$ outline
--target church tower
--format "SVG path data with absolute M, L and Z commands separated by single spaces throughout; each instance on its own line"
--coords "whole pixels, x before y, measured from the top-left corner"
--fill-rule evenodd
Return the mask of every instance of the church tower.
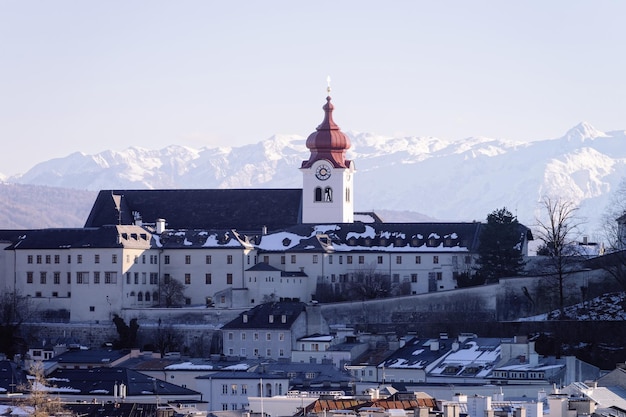
M 333 120 L 332 113 L 334 108 L 329 95 L 323 108 L 325 113 L 324 120 L 307 139 L 306 144 L 311 153 L 309 159 L 303 162 L 300 169 L 303 175 L 303 202 L 302 223 L 352 223 L 354 219 L 353 190 L 353 176 L 355 171 L 353 162 L 345 159 L 346 152 L 350 147 L 350 140 Z

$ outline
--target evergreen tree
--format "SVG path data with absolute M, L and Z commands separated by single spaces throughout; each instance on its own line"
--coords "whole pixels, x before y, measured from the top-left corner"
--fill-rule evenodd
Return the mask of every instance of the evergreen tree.
M 480 233 L 478 253 L 479 255 L 477 273 L 487 282 L 494 282 L 503 277 L 518 275 L 525 263 L 521 249 L 524 234 L 523 227 L 512 213 L 504 207 L 494 211 L 487 216 L 487 223 L 483 225 Z

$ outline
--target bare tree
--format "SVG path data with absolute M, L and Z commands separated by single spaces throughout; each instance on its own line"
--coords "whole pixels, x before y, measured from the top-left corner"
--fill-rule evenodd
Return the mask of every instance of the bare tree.
M 592 265 L 600 268 L 607 272 L 620 286 L 624 290 L 626 290 L 626 193 L 626 176 L 621 181 L 618 187 L 612 194 L 604 214 L 602 222 L 602 229 L 603 237 L 606 243 L 604 256 L 595 259 Z
M 376 271 L 374 268 L 363 268 L 353 273 L 349 282 L 347 290 L 353 299 L 364 300 L 389 297 L 392 292 L 391 280 L 389 276 Z
M 42 361 L 37 361 L 32 363 L 29 370 L 30 376 L 28 380 L 27 386 L 21 388 L 29 393 L 20 403 L 27 411 L 29 416 L 36 417 L 48 417 L 58 415 L 64 411 L 60 398 L 50 394 L 54 387 L 49 385 L 45 377 L 44 368 Z
M 548 273 L 556 279 L 560 317 L 564 317 L 565 295 L 564 289 L 566 277 L 573 271 L 573 264 L 578 254 L 576 241 L 582 221 L 577 216 L 578 207 L 572 202 L 558 198 L 544 197 L 541 203 L 543 216 L 537 218 L 537 236 L 544 244 L 544 252 L 549 260 L 549 268 Z
M 20 353 L 20 346 L 23 342 L 20 333 L 22 323 L 29 318 L 33 311 L 29 298 L 21 295 L 18 291 L 13 292 L 8 292 L 0 294 L 0 352 L 5 353 L 8 357 L 12 358 L 16 353 Z
M 162 326 L 160 318 L 156 334 L 155 345 L 162 357 L 168 352 L 176 351 L 180 351 L 183 343 L 183 335 L 178 331 L 174 328 L 172 324 L 167 324 Z
M 160 293 L 159 300 L 165 301 L 165 307 L 170 307 L 184 304 L 185 298 L 184 292 L 186 287 L 179 281 L 171 277 L 165 280 L 160 286 Z

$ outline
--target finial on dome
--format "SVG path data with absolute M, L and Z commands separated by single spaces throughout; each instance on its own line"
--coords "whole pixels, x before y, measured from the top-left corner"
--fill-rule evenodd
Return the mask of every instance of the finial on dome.
M 330 76 L 327 76 L 327 93 L 330 97 L 331 89 L 330 84 L 331 80 Z

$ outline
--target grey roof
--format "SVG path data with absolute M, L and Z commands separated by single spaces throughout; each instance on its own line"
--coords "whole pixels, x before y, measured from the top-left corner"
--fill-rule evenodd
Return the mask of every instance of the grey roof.
M 262 378 L 267 380 L 272 379 L 286 379 L 286 376 L 282 375 L 252 371 L 252 372 L 240 370 L 226 370 L 224 371 L 220 371 L 205 375 L 197 377 L 197 379 L 258 379 Z
M 241 314 L 236 318 L 225 324 L 222 328 L 223 330 L 234 329 L 282 329 L 289 330 L 295 321 L 305 310 L 305 303 L 290 301 L 281 301 L 261 304 Z M 272 321 L 268 318 L 272 315 Z M 281 320 L 284 315 L 285 321 Z
M 401 348 L 395 351 L 377 366 L 388 368 L 399 368 L 424 369 L 431 363 L 439 358 L 450 350 L 450 343 L 443 347 L 440 342 L 438 350 L 431 350 L 430 346 L 430 342 L 436 339 L 412 338 Z
M 231 228 L 243 231 L 261 230 L 265 226 L 271 230 L 283 228 L 299 223 L 301 219 L 302 189 L 174 189 L 170 190 L 103 190 L 99 193 L 84 227 L 94 227 L 119 224 L 134 224 L 135 214 L 139 215 L 144 223 L 155 223 L 157 219 L 165 219 L 170 229 L 227 229 Z
M 13 242 L 11 246 L 7 247 L 8 250 L 19 249 L 51 249 L 49 248 L 61 249 L 83 247 L 114 248 L 123 246 L 118 240 L 118 232 L 116 227 L 103 227 L 101 228 L 68 228 L 23 230 Z
M 126 368 L 118 367 L 102 367 L 89 369 L 57 369 L 48 376 L 48 380 L 54 382 L 55 379 L 63 382 L 57 384 L 59 389 L 63 388 L 65 393 L 70 388 L 75 395 L 89 395 L 97 392 L 100 395 L 114 395 L 114 384 L 125 383 L 127 396 L 155 395 L 182 396 L 195 396 L 201 393 L 161 380 L 156 381 L 152 377 Z
M 387 251 L 391 250 L 406 251 L 414 249 L 417 251 L 442 249 L 447 250 L 461 249 L 471 251 L 475 251 L 478 247 L 481 228 L 481 223 L 477 222 L 445 223 L 367 223 L 356 222 L 350 223 L 326 224 L 322 226 L 313 224 L 301 224 L 285 229 L 286 236 L 282 243 L 282 247 L 265 244 L 262 235 L 259 249 L 266 252 L 283 251 L 326 251 L 330 248 L 337 251 L 348 251 L 352 252 L 365 251 Z
M 73 349 L 62 353 L 50 359 L 51 362 L 57 362 L 61 364 L 73 363 L 80 364 L 100 364 L 105 365 L 116 361 L 130 354 L 130 350 L 126 349 L 121 350 L 103 349 Z

